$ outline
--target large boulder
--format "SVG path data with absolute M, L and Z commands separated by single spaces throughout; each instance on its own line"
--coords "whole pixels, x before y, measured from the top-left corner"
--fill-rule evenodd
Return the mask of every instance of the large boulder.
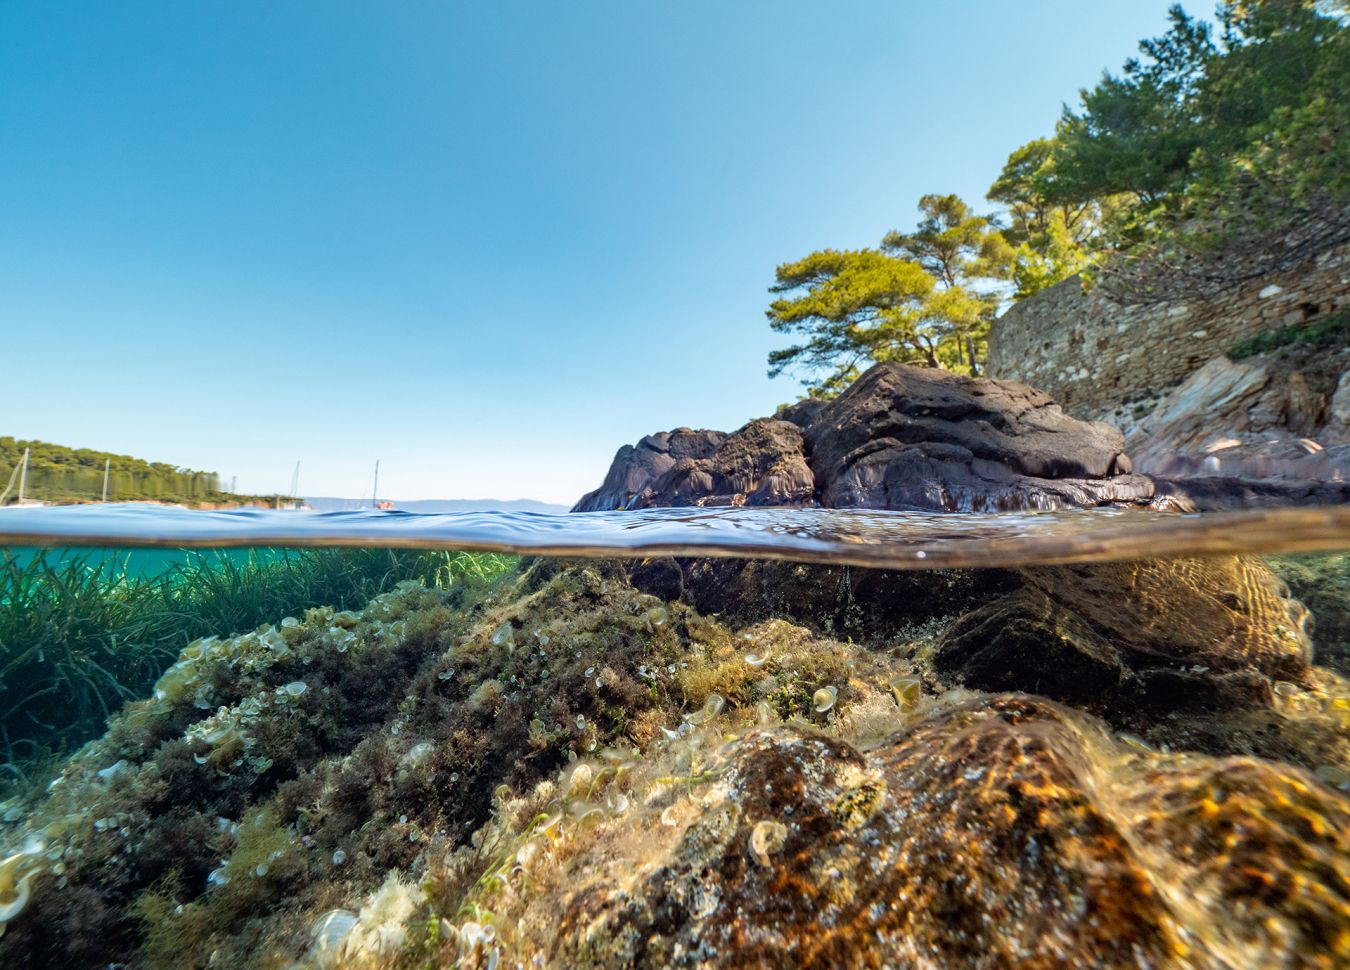
M 1020 383 L 963 377 L 943 371 L 883 363 L 871 369 L 809 425 L 806 434 L 821 504 L 830 507 L 914 508 L 942 511 L 985 511 L 1092 506 L 1115 503 L 1146 503 L 1154 496 L 1151 481 L 1131 475 L 1121 432 L 1106 424 L 1069 418 L 1045 393 Z
M 610 510 L 629 507 L 636 497 L 646 493 L 679 463 L 707 459 L 728 436 L 717 431 L 678 428 L 672 431 L 653 434 L 643 438 L 635 445 L 625 445 L 619 449 L 601 486 L 581 499 L 573 511 Z
M 933 661 L 938 668 L 959 677 L 967 686 L 995 690 L 1019 689 L 1042 694 L 1102 713 L 1149 706 L 1175 709 L 1193 703 L 1232 706 L 1268 702 L 1270 679 L 1299 679 L 1306 673 L 1313 651 L 1305 627 L 1307 613 L 1262 560 L 1235 557 L 1039 567 L 1021 571 L 1023 586 L 962 616 L 945 631 Z
M 759 419 L 730 434 L 683 429 L 642 439 L 637 446 L 621 448 L 601 487 L 582 498 L 573 511 L 704 505 L 810 505 L 944 511 L 986 511 L 1147 503 L 1155 496 L 1151 480 L 1132 474 L 1120 432 L 1108 425 L 1069 418 L 1046 394 L 1014 382 L 962 377 L 943 371 L 889 363 L 874 366 L 835 402 L 787 408 L 779 419 Z

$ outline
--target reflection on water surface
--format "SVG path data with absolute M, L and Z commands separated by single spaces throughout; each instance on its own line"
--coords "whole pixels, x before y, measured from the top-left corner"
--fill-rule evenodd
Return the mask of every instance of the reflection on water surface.
M 961 514 L 865 510 L 749 508 L 701 508 L 558 514 L 503 512 L 436 514 L 373 512 L 302 513 L 253 510 L 196 511 L 156 506 L 90 506 L 0 510 L 0 545 L 236 547 L 249 546 L 359 546 L 477 550 L 548 555 L 678 555 L 760 557 L 898 569 L 997 566 L 1100 561 L 1169 556 L 1312 551 L 1350 548 L 1350 506 L 1316 507 L 1191 514 L 1106 509 L 988 514 Z

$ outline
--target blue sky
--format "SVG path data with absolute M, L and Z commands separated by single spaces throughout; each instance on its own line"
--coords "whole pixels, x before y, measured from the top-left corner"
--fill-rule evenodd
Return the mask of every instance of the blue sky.
M 217 470 L 245 491 L 286 490 L 298 459 L 303 493 L 360 496 L 380 458 L 382 494 L 397 498 L 532 497 L 567 503 L 598 483 L 618 445 L 680 424 L 730 430 L 798 395 L 795 379 L 765 377 L 765 354 L 780 344 L 763 319 L 774 266 L 818 248 L 874 245 L 888 229 L 912 225 L 921 193 L 955 191 L 979 202 L 1011 149 L 1051 130 L 1062 104 L 1165 27 L 1166 0 L 1070 0 L 814 3 L 785 2 L 363 3 L 239 0 L 226 4 L 7 1 L 0 19 L 0 432 Z

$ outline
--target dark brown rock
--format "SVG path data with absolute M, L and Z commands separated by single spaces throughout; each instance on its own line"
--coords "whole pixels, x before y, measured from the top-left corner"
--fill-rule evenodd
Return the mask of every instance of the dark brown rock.
M 1145 503 L 1153 497 L 1151 481 L 1118 473 L 1129 467 L 1120 433 L 1109 425 L 1069 418 L 1045 393 L 1015 382 L 968 378 L 936 370 L 886 363 L 873 368 L 817 416 L 806 433 L 821 504 L 830 507 L 915 508 L 939 511 L 982 511 L 1089 506 L 1112 503 Z
M 731 435 L 683 430 L 650 437 L 619 452 L 601 488 L 582 498 L 573 511 L 701 505 L 800 505 L 965 511 L 1082 507 L 1110 504 L 1146 504 L 1154 497 L 1151 480 L 1131 474 L 1121 434 L 1109 425 L 1070 419 L 1043 392 L 1012 382 L 965 378 L 942 371 L 890 363 L 874 366 L 835 402 L 806 401 L 780 411 L 780 418 L 755 420 Z
M 1311 646 L 1303 627 L 1307 610 L 1286 596 L 1281 582 L 1262 561 L 1232 557 L 1209 560 L 1176 560 L 1025 569 L 1025 586 L 960 618 L 945 634 L 934 660 L 939 669 L 960 675 L 967 685 L 981 689 L 1033 691 L 1101 712 L 1145 703 L 1164 708 L 1269 700 L 1268 688 L 1228 676 L 1251 669 L 1266 678 L 1298 679 L 1311 663 Z
M 861 641 L 881 638 L 910 625 L 972 609 L 1019 587 L 1023 581 L 1017 570 L 929 570 L 897 571 L 795 563 L 790 561 L 713 558 L 681 559 L 665 558 L 633 563 L 629 571 L 633 584 L 645 592 L 668 599 L 681 599 L 704 614 L 716 614 L 748 623 L 771 617 L 787 617 L 833 636 L 849 636 Z
M 729 435 L 709 431 L 691 432 L 684 430 L 644 438 L 637 447 L 621 448 L 601 488 L 582 498 L 573 511 L 600 511 L 618 508 L 683 507 L 697 505 L 790 505 L 811 504 L 814 494 L 814 481 L 804 459 L 802 431 L 790 421 L 760 418 Z

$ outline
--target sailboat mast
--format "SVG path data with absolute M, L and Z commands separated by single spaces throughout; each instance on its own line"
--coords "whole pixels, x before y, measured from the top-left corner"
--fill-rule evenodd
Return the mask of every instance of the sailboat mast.
M 26 481 L 26 475 L 28 467 L 30 449 L 25 447 L 22 462 L 20 468 L 20 474 L 18 496 L 18 503 L 23 503 Z
M 106 503 L 108 494 L 108 488 L 110 465 L 110 458 L 105 460 L 105 469 L 103 478 L 102 493 L 102 502 Z
M 379 459 L 376 460 L 374 472 L 374 480 L 372 496 L 372 506 L 377 508 L 378 498 L 379 462 Z

